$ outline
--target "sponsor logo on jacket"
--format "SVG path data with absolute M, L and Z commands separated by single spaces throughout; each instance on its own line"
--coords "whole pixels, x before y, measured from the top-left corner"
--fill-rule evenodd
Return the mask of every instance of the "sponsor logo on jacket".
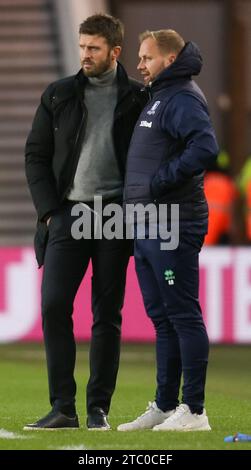
M 142 122 L 141 120 L 140 127 L 144 127 L 151 128 L 152 126 L 152 122 L 150 122 L 143 120 Z
M 151 108 L 147 113 L 149 115 L 151 115 L 155 114 L 156 111 L 161 102 L 162 101 L 156 101 Z

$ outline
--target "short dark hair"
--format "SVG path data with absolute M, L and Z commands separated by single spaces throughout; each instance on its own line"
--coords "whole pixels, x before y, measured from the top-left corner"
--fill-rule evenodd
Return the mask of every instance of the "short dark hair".
M 107 14 L 96 14 L 89 17 L 80 24 L 79 30 L 79 34 L 97 35 L 105 38 L 110 47 L 121 46 L 123 41 L 124 32 L 124 28 L 122 23 L 119 19 Z

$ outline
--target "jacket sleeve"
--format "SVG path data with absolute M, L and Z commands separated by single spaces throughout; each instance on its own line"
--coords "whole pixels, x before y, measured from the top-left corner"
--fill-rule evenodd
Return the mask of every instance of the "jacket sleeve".
M 200 100 L 189 94 L 178 94 L 174 98 L 168 105 L 161 116 L 161 127 L 164 132 L 168 132 L 173 139 L 180 144 L 181 151 L 179 155 L 161 164 L 159 169 L 152 181 L 152 190 L 154 197 L 158 197 L 168 190 L 179 186 L 187 180 L 195 175 L 201 174 L 204 170 L 209 169 L 215 162 L 219 150 L 217 143 L 216 138 L 206 106 Z
M 37 110 L 33 121 L 32 128 L 27 139 L 25 149 L 25 168 L 27 180 L 34 204 L 38 215 L 38 219 L 42 220 L 48 215 L 58 208 L 59 204 L 56 187 L 56 184 L 52 168 L 52 160 L 54 152 L 54 143 L 53 120 L 51 105 L 52 86 L 50 85 L 42 95 L 40 104 Z

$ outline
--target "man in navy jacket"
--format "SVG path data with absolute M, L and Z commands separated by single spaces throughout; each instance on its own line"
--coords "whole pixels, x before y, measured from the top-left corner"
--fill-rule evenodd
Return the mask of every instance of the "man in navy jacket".
M 135 246 L 136 269 L 146 310 L 156 330 L 157 386 L 155 399 L 143 414 L 133 421 L 119 426 L 118 431 L 127 431 L 139 429 L 152 429 L 156 431 L 181 430 L 211 430 L 204 406 L 204 396 L 209 347 L 208 338 L 198 299 L 199 273 L 198 257 L 207 230 L 208 210 L 203 188 L 204 171 L 213 164 L 217 156 L 218 148 L 208 111 L 206 100 L 202 92 L 191 77 L 200 73 L 202 60 L 198 47 L 192 42 L 185 43 L 182 37 L 172 29 L 153 32 L 147 31 L 140 36 L 139 69 L 149 92 L 150 100 L 140 115 L 134 131 L 129 150 L 125 190 L 125 208 L 128 203 L 154 209 L 165 208 L 165 220 L 158 215 L 157 223 L 158 231 L 156 238 L 151 236 L 150 229 L 152 223 L 150 215 L 147 221 L 148 230 L 145 239 L 136 235 Z M 175 233 L 176 243 L 163 250 L 163 237 L 160 232 L 164 225 L 169 229 L 172 225 L 171 203 L 179 209 L 179 231 Z M 178 399 L 182 374 L 184 381 L 181 404 Z

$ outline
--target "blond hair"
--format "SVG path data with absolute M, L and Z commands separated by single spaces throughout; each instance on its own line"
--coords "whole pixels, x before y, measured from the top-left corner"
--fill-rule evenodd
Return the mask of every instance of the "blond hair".
M 151 31 L 147 30 L 139 35 L 140 45 L 146 38 L 151 38 L 155 40 L 160 51 L 164 54 L 174 53 L 178 55 L 183 48 L 185 44 L 184 40 L 175 30 L 169 29 L 163 29 L 156 31 Z

